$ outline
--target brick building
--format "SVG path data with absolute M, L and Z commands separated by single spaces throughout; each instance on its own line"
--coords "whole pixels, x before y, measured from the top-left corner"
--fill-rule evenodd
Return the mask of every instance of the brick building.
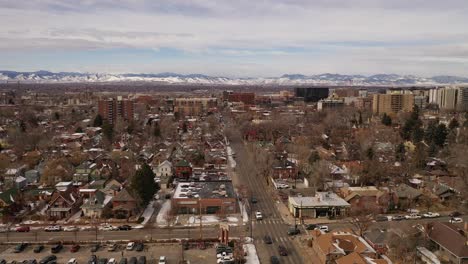
M 98 101 L 98 112 L 105 121 L 106 119 L 109 123 L 114 124 L 118 118 L 122 118 L 123 120 L 130 121 L 134 120 L 134 101 L 132 100 L 123 99 L 119 96 L 117 99 L 113 99 L 101 100 Z
M 231 93 L 229 94 L 228 95 L 228 101 L 231 102 L 241 102 L 248 105 L 254 105 L 255 103 L 255 93 Z
M 173 213 L 180 214 L 221 214 L 221 215 L 237 213 L 238 212 L 235 194 L 232 182 L 228 181 L 213 181 L 211 182 L 182 182 L 177 185 L 175 192 L 172 198 L 172 203 Z

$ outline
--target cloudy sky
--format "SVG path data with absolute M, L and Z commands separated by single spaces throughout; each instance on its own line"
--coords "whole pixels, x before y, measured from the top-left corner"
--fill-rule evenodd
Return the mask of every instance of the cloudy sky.
M 386 73 L 411 74 L 422 76 L 444 74 L 468 76 L 468 0 L 211 0 L 0 0 L 0 70 L 36 71 L 41 69 L 53 71 L 158 73 L 163 72 L 192 73 L 237 77 L 276 76 L 286 73 L 314 74 L 321 73 L 363 74 Z

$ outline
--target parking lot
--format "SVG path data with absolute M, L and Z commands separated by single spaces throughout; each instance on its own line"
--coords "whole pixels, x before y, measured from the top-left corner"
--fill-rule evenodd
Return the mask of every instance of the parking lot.
M 191 264 L 216 263 L 216 255 L 214 247 L 203 250 L 197 249 L 191 249 L 183 251 L 180 245 L 172 244 L 146 244 L 143 251 L 139 252 L 134 250 L 130 251 L 125 249 L 126 244 L 119 244 L 115 252 L 108 252 L 106 245 L 103 245 L 97 252 L 91 253 L 91 245 L 82 245 L 78 252 L 74 253 L 70 252 L 72 245 L 64 245 L 64 247 L 59 253 L 55 254 L 57 257 L 57 263 L 64 264 L 68 262 L 71 258 L 75 258 L 78 263 L 88 263 L 90 256 L 94 254 L 99 258 L 104 258 L 109 259 L 114 258 L 118 263 L 122 257 L 128 258 L 133 257 L 146 256 L 148 263 L 156 263 L 160 256 L 166 256 L 167 260 L 167 263 L 178 263 L 182 258 L 182 252 L 183 252 L 185 260 L 189 260 Z M 20 263 L 25 260 L 36 259 L 38 262 L 46 256 L 51 255 L 51 249 L 52 245 L 46 245 L 44 250 L 39 253 L 34 253 L 33 248 L 37 245 L 29 245 L 22 253 L 14 253 L 15 244 L 7 246 L 3 245 L 0 248 L 0 259 L 5 259 L 9 264 L 13 261 Z

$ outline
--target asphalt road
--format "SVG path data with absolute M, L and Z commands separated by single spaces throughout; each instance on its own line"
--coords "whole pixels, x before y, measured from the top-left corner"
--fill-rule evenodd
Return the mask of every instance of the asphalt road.
M 150 229 L 147 228 L 143 229 L 136 229 L 128 231 L 97 231 L 99 232 L 94 231 L 60 232 L 55 232 L 35 231 L 20 233 L 16 232 L 0 233 L 0 242 L 24 242 L 22 241 L 35 242 L 70 241 L 85 241 L 118 240 L 145 240 L 168 239 L 183 239 L 190 238 L 195 239 L 199 238 L 199 231 L 194 229 L 174 229 L 154 228 Z M 217 238 L 219 233 L 219 227 L 203 227 L 203 238 Z M 242 228 L 232 227 L 230 230 L 232 236 L 239 236 Z
M 270 257 L 275 255 L 280 257 L 281 263 L 299 264 L 304 262 L 293 242 L 295 238 L 287 235 L 288 225 L 282 219 L 275 205 L 275 201 L 272 197 L 272 188 L 267 186 L 263 178 L 253 177 L 249 177 L 246 175 L 237 175 L 240 181 L 249 188 L 249 192 L 259 201 L 252 205 L 252 211 L 261 211 L 263 215 L 263 220 L 255 220 L 254 212 L 251 216 L 252 220 L 254 242 L 256 246 L 261 263 L 270 263 Z M 239 138 L 231 140 L 230 144 L 237 156 L 247 157 L 246 148 Z M 255 165 L 253 160 L 249 159 L 243 159 L 242 162 L 237 161 L 237 172 L 240 166 L 246 166 L 246 168 L 253 168 Z M 288 251 L 288 256 L 279 256 L 278 245 L 284 245 Z M 273 244 L 268 245 L 263 242 L 263 237 L 268 235 L 273 239 Z M 250 230 L 247 235 L 250 235 Z

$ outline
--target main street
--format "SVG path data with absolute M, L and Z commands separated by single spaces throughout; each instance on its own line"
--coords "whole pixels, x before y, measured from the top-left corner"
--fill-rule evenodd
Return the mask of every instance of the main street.
M 252 175 L 243 175 L 239 172 L 238 180 L 249 188 L 249 192 L 251 196 L 256 198 L 258 202 L 252 205 L 252 212 L 261 211 L 263 215 L 263 220 L 251 220 L 253 225 L 253 237 L 261 263 L 270 263 L 270 257 L 274 255 L 279 257 L 278 246 L 282 245 L 286 247 L 288 251 L 288 256 L 281 257 L 281 263 L 287 263 L 296 264 L 305 263 L 302 258 L 293 242 L 296 238 L 287 235 L 288 225 L 282 219 L 275 205 L 275 200 L 273 199 L 271 187 L 267 186 L 263 178 Z M 241 138 L 231 138 L 230 145 L 238 157 L 249 157 Z M 251 169 L 255 167 L 254 160 L 246 158 L 241 162 L 237 162 L 237 171 L 240 171 L 240 167 L 244 166 L 245 169 Z M 273 239 L 273 244 L 268 245 L 263 242 L 263 237 L 268 235 Z M 252 213 L 250 218 L 254 217 Z

